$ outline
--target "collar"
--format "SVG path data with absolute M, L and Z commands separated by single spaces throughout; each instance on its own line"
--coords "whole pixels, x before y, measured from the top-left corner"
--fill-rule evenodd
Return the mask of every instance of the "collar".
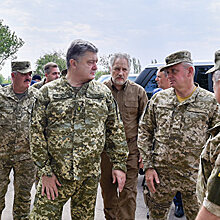
M 15 100 L 16 101 L 20 101 L 17 97 L 13 89 L 13 84 L 10 85 L 6 87 L 5 87 L 4 91 L 4 95 L 7 97 L 9 97 Z M 30 97 L 34 96 L 34 92 L 32 91 L 35 89 L 36 91 L 35 87 L 33 90 L 33 88 L 29 87 L 26 91 L 27 91 L 27 94 L 23 97 L 27 97 L 26 96 Z M 24 98 L 20 99 L 23 100 L 23 99 Z
M 91 81 L 84 83 L 83 85 L 78 92 L 77 95 L 81 95 L 85 94 L 88 88 Z M 74 92 L 74 88 L 71 86 L 67 80 L 65 75 L 63 75 L 61 76 L 62 84 L 68 87 L 68 89 L 72 91 L 73 92 Z
M 170 88 L 170 91 L 171 95 L 169 100 L 168 101 L 169 104 L 179 105 L 179 106 L 184 104 L 189 103 L 195 102 L 195 100 L 197 96 L 200 91 L 200 88 L 198 83 L 194 83 L 194 84 L 197 88 L 191 96 L 191 97 L 184 101 L 180 103 L 177 98 L 177 96 L 175 92 L 175 89 L 174 88 Z

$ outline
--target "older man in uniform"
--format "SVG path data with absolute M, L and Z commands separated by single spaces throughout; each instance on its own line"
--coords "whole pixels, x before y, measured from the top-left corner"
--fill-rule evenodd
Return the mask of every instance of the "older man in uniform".
M 41 180 L 38 185 L 34 207 L 29 219 L 61 219 L 63 205 L 71 198 L 71 213 L 72 219 L 94 219 L 94 214 L 95 204 L 100 172 L 100 164 L 101 156 L 104 146 L 113 164 L 113 169 L 112 173 L 114 181 L 118 183 L 119 191 L 122 191 L 125 181 L 126 163 L 128 151 L 123 125 L 117 110 L 117 106 L 112 95 L 110 90 L 102 84 L 93 80 L 95 76 L 98 50 L 92 43 L 81 40 L 75 40 L 68 49 L 66 58 L 68 70 L 66 75 L 64 75 L 59 79 L 45 85 L 41 90 L 41 97 L 37 101 L 33 113 L 31 129 L 31 147 L 33 157 L 41 175 Z
M 220 219 L 220 122 L 208 131 L 211 135 L 211 136 L 205 145 L 201 155 L 200 166 L 197 183 L 197 194 L 199 201 L 202 206 L 196 220 L 215 220 Z M 215 66 L 206 72 L 208 73 L 212 73 L 213 87 L 216 99 L 219 104 L 220 102 L 220 50 L 215 52 Z
M 38 89 L 39 89 L 44 85 L 47 83 L 57 79 L 60 77 L 60 72 L 59 68 L 57 64 L 53 62 L 51 62 L 47 63 L 44 67 L 45 74 L 45 78 L 41 81 L 33 84 L 32 86 Z
M 12 169 L 14 172 L 14 193 L 13 216 L 15 220 L 28 219 L 28 215 L 30 211 L 30 206 L 31 196 L 30 192 L 35 179 L 35 168 L 34 163 L 31 158 L 29 139 L 29 126 L 32 108 L 34 104 L 38 90 L 30 87 L 31 77 L 32 72 L 30 62 L 26 61 L 16 61 L 12 63 L 12 71 L 11 75 L 12 79 L 12 85 L 4 87 L 0 90 L 0 128 L 1 126 L 0 141 L 1 145 L 0 150 L 0 180 L 1 184 L 0 191 L 0 212 L 1 214 L 5 206 L 5 196 L 9 182 L 9 174 Z
M 106 219 L 116 219 L 120 220 L 131 219 L 135 219 L 136 202 L 138 169 L 139 153 L 137 143 L 138 123 L 148 99 L 145 90 L 137 84 L 127 79 L 130 69 L 130 58 L 128 54 L 117 53 L 112 56 L 110 63 L 110 71 L 112 76 L 110 80 L 106 81 L 105 83 L 111 91 L 114 97 L 117 102 L 125 129 L 126 137 L 129 149 L 129 154 L 127 164 L 127 170 L 125 187 L 121 193 L 117 194 L 117 184 L 113 183 L 111 175 L 113 165 L 110 160 L 109 156 L 105 152 L 102 154 L 101 169 L 101 179 L 100 183 L 102 190 L 102 194 L 104 202 L 104 210 Z
M 194 69 L 191 58 L 190 52 L 186 51 L 181 51 L 169 55 L 166 59 L 166 65 L 163 69 L 167 72 L 172 88 L 164 90 L 154 95 L 148 104 L 140 124 L 138 145 L 142 155 L 145 168 L 145 176 L 148 187 L 151 193 L 149 199 L 150 219 L 158 220 L 166 218 L 173 197 L 177 191 L 181 192 L 186 215 L 188 219 L 195 219 L 199 207 L 197 203 L 197 199 L 195 194 L 197 174 L 199 165 L 199 156 L 208 137 L 207 130 L 215 125 L 219 120 L 218 106 L 214 96 L 212 93 L 201 88 L 196 84 L 194 84 Z

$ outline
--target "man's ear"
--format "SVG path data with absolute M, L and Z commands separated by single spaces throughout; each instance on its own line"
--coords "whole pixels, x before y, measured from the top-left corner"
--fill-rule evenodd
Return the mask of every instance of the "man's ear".
M 11 75 L 12 79 L 15 78 L 15 73 L 12 72 Z
M 77 61 L 73 59 L 70 59 L 69 62 L 71 67 L 75 68 L 77 65 Z
M 193 75 L 194 77 L 194 70 L 192 66 L 190 66 L 188 70 L 189 70 L 189 76 Z

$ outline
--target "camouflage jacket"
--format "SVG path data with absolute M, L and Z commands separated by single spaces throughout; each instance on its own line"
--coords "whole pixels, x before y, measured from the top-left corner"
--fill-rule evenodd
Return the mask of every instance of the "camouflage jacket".
M 39 89 L 44 85 L 45 85 L 46 79 L 45 77 L 44 79 L 39 82 L 33 84 L 32 87 Z
M 9 161 L 19 161 L 31 158 L 29 140 L 29 126 L 32 108 L 36 99 L 39 90 L 30 87 L 26 96 L 25 96 L 20 100 L 17 98 L 12 88 L 12 85 L 10 85 L 5 87 L 1 88 L 0 93 L 0 128 L 1 126 L 0 141 L 1 145 L 0 150 L 0 159 L 1 163 L 6 163 Z
M 209 133 L 211 133 L 211 136 L 207 142 L 204 146 L 203 150 L 200 157 L 200 164 L 198 177 L 197 182 L 197 189 L 196 189 L 199 202 L 205 206 L 210 212 L 220 217 L 220 123 L 218 123 L 215 127 L 209 130 Z
M 215 125 L 220 119 L 218 106 L 213 93 L 198 87 L 192 95 L 191 97 L 181 103 L 177 99 L 175 92 L 173 88 L 161 91 L 155 94 L 148 103 L 144 114 L 140 122 L 138 143 L 139 149 L 142 155 L 145 166 L 145 169 L 152 167 L 156 169 L 157 166 L 164 167 L 168 167 L 181 175 L 194 181 L 196 181 L 199 164 L 199 156 L 201 153 L 203 145 L 205 144 L 208 138 L 207 130 Z
M 40 89 L 41 97 L 37 101 L 33 113 L 31 128 L 31 145 L 32 155 L 36 164 L 40 169 L 40 175 L 50 175 L 54 173 L 62 178 L 71 180 L 76 179 L 82 179 L 87 176 L 95 175 L 99 175 L 100 171 L 100 156 L 106 143 L 106 150 L 113 163 L 113 168 L 126 171 L 126 162 L 128 154 L 128 150 L 122 121 L 120 120 L 115 101 L 109 89 L 104 85 L 95 81 L 92 81 L 83 85 L 76 95 L 74 89 L 67 81 L 65 77 L 59 79 L 47 84 Z

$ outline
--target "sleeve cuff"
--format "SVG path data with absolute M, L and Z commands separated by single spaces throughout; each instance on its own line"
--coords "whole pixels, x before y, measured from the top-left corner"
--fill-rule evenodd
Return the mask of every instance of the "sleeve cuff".
M 47 176 L 52 177 L 53 173 L 51 167 L 49 165 L 45 165 L 44 167 L 38 170 L 39 177 L 40 176 Z
M 220 206 L 217 205 L 211 202 L 206 198 L 205 198 L 203 202 L 203 205 L 208 211 L 217 216 L 220 217 Z
M 115 166 L 113 163 L 113 170 L 121 170 L 126 173 L 127 172 L 127 168 L 126 165 L 120 165 L 116 164 Z

